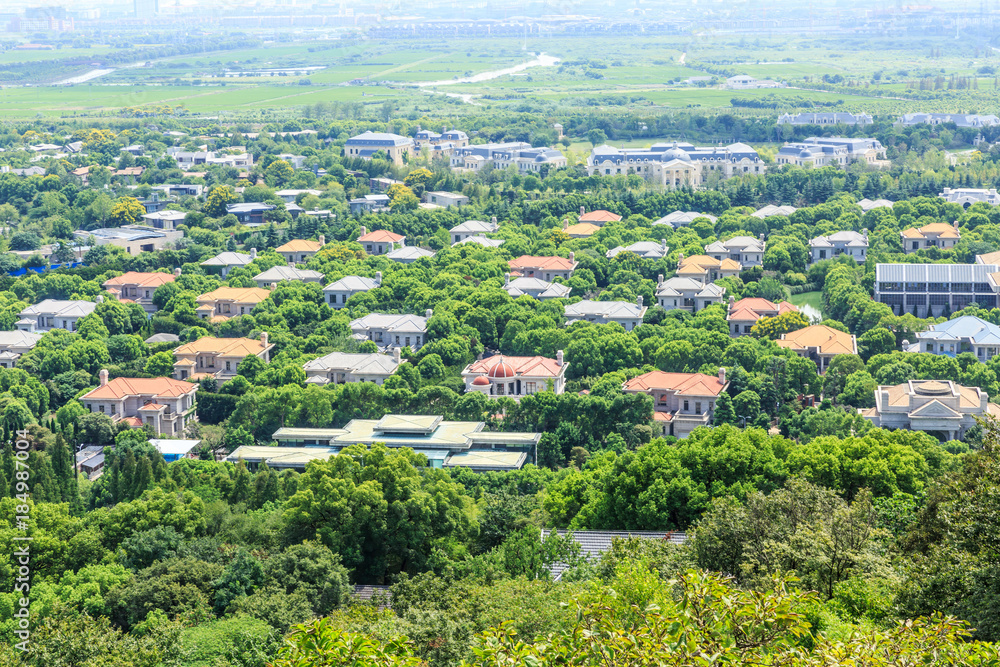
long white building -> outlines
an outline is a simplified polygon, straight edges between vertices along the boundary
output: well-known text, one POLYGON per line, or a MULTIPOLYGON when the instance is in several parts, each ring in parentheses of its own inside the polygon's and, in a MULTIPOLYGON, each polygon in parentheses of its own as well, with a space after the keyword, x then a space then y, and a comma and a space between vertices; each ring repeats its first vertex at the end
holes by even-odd
POLYGON ((761 174, 766 171, 766 167, 755 149, 743 143, 735 143, 728 146, 698 147, 688 143, 657 143, 647 148, 617 148, 607 145, 596 146, 588 158, 586 167, 588 175, 617 175, 638 174, 648 181, 665 187, 700 186, 711 173, 718 173, 724 178, 750 173, 761 174))

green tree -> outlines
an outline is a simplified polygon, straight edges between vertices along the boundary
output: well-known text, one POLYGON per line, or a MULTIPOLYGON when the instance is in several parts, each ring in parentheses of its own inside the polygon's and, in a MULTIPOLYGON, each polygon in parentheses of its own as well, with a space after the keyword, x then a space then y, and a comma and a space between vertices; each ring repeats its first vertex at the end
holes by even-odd
POLYGON ((145 209, 136 198, 127 196, 116 199, 108 220, 115 226, 119 226, 136 224, 142 221, 142 216, 146 213, 145 209))
POLYGON ((159 352, 149 357, 144 366, 144 372, 155 377, 167 377, 172 376, 174 360, 173 355, 169 352, 159 352))
POLYGON ((227 211, 229 205, 237 202, 237 196, 234 190, 228 185, 220 185, 212 188, 208 195, 205 203, 203 209, 206 214, 214 218, 220 218, 226 215, 227 211))

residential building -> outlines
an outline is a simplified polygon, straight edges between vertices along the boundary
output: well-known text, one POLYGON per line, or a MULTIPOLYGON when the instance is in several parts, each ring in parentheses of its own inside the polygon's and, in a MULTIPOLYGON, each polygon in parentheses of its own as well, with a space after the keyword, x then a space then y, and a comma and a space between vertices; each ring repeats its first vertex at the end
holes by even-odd
POLYGON ((866 213, 877 208, 893 208, 893 202, 885 199, 870 200, 865 198, 858 202, 858 206, 866 213))
POLYGON ((380 152, 386 155, 388 160, 400 166, 404 164, 404 156, 411 157, 414 151, 414 143, 411 138, 389 133, 367 131, 362 134, 350 138, 345 142, 344 153, 346 157, 358 157, 371 160, 375 153, 380 152))
POLYGON ((805 112, 796 114, 782 114, 775 123, 779 125, 818 125, 825 126, 841 124, 852 126, 863 126, 873 124, 873 119, 871 115, 864 113, 855 114, 846 112, 827 112, 809 113, 805 112))
POLYGON ((367 194, 362 197, 349 200, 350 211, 352 215, 362 215, 366 213, 373 214, 389 210, 390 200, 389 196, 385 194, 367 194))
POLYGON ((157 345, 163 343, 175 343, 180 344, 180 338, 176 334, 166 333, 156 333, 143 341, 148 345, 157 345))
POLYGON ((600 227, 609 222, 616 222, 622 220, 622 216, 602 209, 586 212, 585 207, 580 206, 580 214, 578 219, 578 223, 589 223, 600 227))
POLYGON ((255 260, 257 256, 257 252, 256 248, 251 248, 249 254, 228 251, 220 253, 214 257, 200 263, 201 266, 205 267, 212 273, 217 273, 224 278, 234 269, 245 267, 255 260))
MULTIPOLYGON (((685 439, 695 428, 711 425, 718 397, 729 387, 725 368, 720 368, 717 377, 698 373, 671 373, 660 371, 645 373, 625 382, 621 388, 628 393, 645 393, 652 397, 654 406, 653 421, 663 434, 685 439)), ((758 415, 750 415, 753 419, 758 415)))
POLYGON ((764 80, 760 80, 748 75, 739 75, 728 77, 724 85, 725 89, 739 90, 773 88, 785 88, 786 84, 768 79, 764 80))
POLYGON ((368 232, 367 228, 363 226, 360 229, 360 235, 357 240, 363 247, 366 253, 370 255, 378 255, 387 254, 398 248, 405 247, 405 236, 386 230, 375 230, 368 232))
POLYGON ((446 208, 468 205, 469 199, 467 196, 461 194, 448 192, 436 191, 423 192, 422 200, 426 203, 435 205, 446 208))
POLYGON ((499 226, 495 217, 490 222, 475 220, 468 220, 454 227, 449 230, 452 245, 456 245, 462 241, 473 236, 496 232, 499 226))
POLYGON ((295 266, 276 266, 253 277, 253 279, 259 288, 265 289, 269 289, 284 281, 312 282, 321 284, 325 282, 324 275, 320 272, 312 270, 300 269, 295 266))
POLYGON ((13 368, 20 356, 29 351, 35 346, 43 334, 26 331, 18 330, 13 331, 0 331, 0 368, 13 368))
POLYGON ((265 224, 265 214, 277 208, 275 205, 262 203, 249 202, 247 203, 241 203, 231 204, 227 206, 227 213, 235 216, 238 222, 245 225, 255 225, 259 226, 265 224))
POLYGON ((722 278, 738 276, 744 267, 740 263, 732 259, 719 259, 705 255, 698 255, 686 257, 681 253, 678 260, 677 277, 691 278, 705 283, 709 283, 722 278))
POLYGON ((513 165, 519 172, 539 172, 543 169, 558 169, 566 166, 567 162, 565 156, 558 150, 546 147, 533 148, 526 142, 493 143, 492 144, 470 145, 454 148, 451 153, 450 162, 452 169, 459 171, 477 171, 489 163, 495 169, 505 169, 513 165))
POLYGON ((152 298, 156 289, 165 284, 171 283, 180 275, 181 269, 177 268, 174 273, 165 273, 155 272, 151 273, 130 271, 120 276, 109 279, 102 284, 105 289, 115 295, 119 301, 138 303, 146 312, 149 317, 159 309, 153 303, 152 298))
POLYGON ((361 382, 371 382, 380 385, 397 370, 400 365, 407 362, 401 359, 400 348, 393 348, 392 354, 368 353, 350 353, 334 352, 305 363, 304 368, 307 375, 306 383, 319 385, 361 382))
POLYGON ((794 206, 784 206, 766 205, 750 215, 761 220, 774 215, 789 216, 797 210, 794 206))
POLYGON ((259 340, 242 337, 238 338, 219 338, 207 336, 177 347, 172 353, 175 359, 173 377, 178 380, 186 380, 197 381, 205 377, 214 377, 221 383, 228 381, 237 375, 237 367, 247 356, 256 356, 266 363, 270 361, 269 355, 275 345, 269 343, 267 332, 261 332, 259 340))
POLYGON ((917 430, 937 434, 941 440, 961 440, 968 430, 987 417, 1000 417, 1000 405, 989 402, 987 393, 977 387, 966 387, 949 380, 911 380, 903 384, 878 387, 875 391, 875 407, 857 410, 859 414, 879 428, 917 430))
MULTIPOLYGON (((205 186, 200 184, 164 184, 152 186, 152 190, 163 192, 167 197, 187 196, 198 197, 202 196, 205 186)), ((152 196, 156 196, 155 192, 152 196)))
POLYGON ((874 138, 810 137, 801 142, 786 143, 776 154, 776 161, 778 165, 790 164, 799 166, 814 167, 832 166, 845 167, 852 162, 861 161, 873 167, 887 167, 892 165, 885 157, 885 150, 880 141, 874 138))
POLYGON ((723 241, 717 241, 705 247, 706 254, 711 256, 718 260, 730 259, 741 264, 743 268, 762 265, 765 246, 763 235, 758 239, 748 236, 739 236, 723 241))
MULTIPOLYGON (((88 301, 47 299, 35 305, 30 306, 21 311, 19 315, 20 319, 16 324, 18 331, 35 332, 46 332, 57 328, 69 331, 76 331, 80 319, 94 312, 97 303, 88 301)), ((102 301, 102 296, 97 298, 102 301)))
POLYGON ((426 130, 418 129, 414 136, 414 140, 415 146, 418 151, 426 147, 435 154, 449 155, 456 148, 460 148, 468 145, 469 141, 468 135, 462 131, 453 129, 449 130, 442 128, 442 133, 437 133, 430 130, 426 130))
MULTIPOLYGON (((631 540, 635 539, 654 540, 658 543, 667 543, 675 545, 682 545, 687 541, 688 537, 686 533, 679 531, 642 531, 626 530, 622 531, 606 530, 559 530, 541 529, 541 539, 544 543, 553 532, 562 537, 570 539, 580 546, 580 555, 593 564, 600 562, 602 555, 612 551, 616 542, 620 540, 631 540)), ((562 575, 571 567, 567 562, 555 562, 547 567, 552 581, 561 581, 562 575)))
POLYGON ((716 303, 722 303, 725 293, 725 288, 714 283, 701 280, 696 278, 676 276, 665 281, 660 274, 655 295, 658 305, 666 310, 680 309, 695 312, 716 303))
POLYGON ((797 307, 786 301, 782 301, 776 304, 764 298, 744 298, 737 301, 730 295, 727 314, 727 322, 729 326, 731 338, 750 334, 752 328, 759 320, 769 317, 775 317, 790 312, 799 312, 797 307))
POLYGON ((802 357, 810 359, 815 362, 820 373, 825 372, 833 358, 840 354, 858 354, 856 336, 824 325, 812 325, 799 330, 783 334, 776 344, 781 347, 793 350, 802 357))
POLYGON ((182 231, 168 230, 159 230, 143 225, 129 225, 116 228, 103 228, 91 230, 78 230, 74 231, 74 237, 80 244, 93 246, 108 245, 114 245, 124 248, 130 255, 137 256, 142 252, 150 252, 162 249, 180 240, 184 235, 182 231))
POLYGON ((953 248, 961 238, 957 220, 951 226, 946 223, 931 223, 919 228, 911 228, 903 230, 900 234, 904 252, 908 254, 916 251, 934 247, 945 249, 953 248))
POLYGON ((1000 270, 996 264, 877 264, 874 288, 874 299, 890 306, 894 314, 911 313, 921 318, 938 317, 960 310, 974 302, 987 310, 997 307, 997 292, 1000 282, 992 277, 1000 270))
POLYGON ((565 284, 550 282, 536 278, 519 277, 511 281, 510 273, 506 273, 504 289, 513 299, 526 295, 538 300, 544 300, 554 298, 567 298, 571 291, 571 287, 565 284))
POLYGON ((645 259, 661 259, 666 257, 669 252, 665 239, 660 242, 650 241, 642 241, 633 243, 628 246, 618 246, 606 252, 606 257, 610 259, 622 252, 630 252, 645 259))
POLYGON ((673 142, 673 144, 659 143, 647 148, 617 148, 606 145, 596 146, 588 158, 586 167, 588 175, 638 174, 649 182, 662 187, 701 186, 710 175, 716 174, 720 179, 748 173, 763 174, 767 168, 756 151, 746 144, 738 143, 723 147, 696 147, 692 144, 673 142))
POLYGON ((577 265, 574 252, 570 252, 568 258, 558 257, 523 256, 508 261, 508 265, 512 270, 512 274, 518 277, 539 278, 550 281, 557 277, 566 280, 570 278, 577 265))
POLYGON ((493 398, 503 396, 518 400, 522 397, 544 391, 551 391, 557 394, 563 393, 565 386, 565 373, 568 366, 564 361, 563 351, 559 350, 555 359, 538 356, 524 357, 499 355, 476 361, 466 367, 462 372, 467 392, 477 391, 493 398))
POLYGON ((811 263, 833 258, 846 254, 860 263, 866 261, 869 244, 868 237, 868 230, 864 229, 861 233, 854 231, 839 231, 826 236, 820 236, 810 240, 811 263))
POLYGON ((503 239, 492 239, 482 235, 473 235, 452 245, 457 246, 472 243, 487 248, 495 248, 501 246, 506 241, 503 239))
POLYGON ((219 151, 186 151, 176 147, 168 147, 167 155, 175 159, 179 168, 186 171, 196 165, 222 165, 232 167, 251 167, 254 163, 253 155, 240 148, 236 150, 229 149, 225 152, 219 151))
POLYGON ((102 369, 99 374, 100 382, 98 387, 81 396, 79 400, 89 412, 107 414, 115 423, 123 421, 134 428, 149 424, 155 433, 173 436, 182 435, 188 422, 197 421, 196 408, 196 394, 199 388, 198 384, 164 377, 156 378, 129 378, 121 377, 108 381, 108 370, 102 369))
POLYGON ((349 298, 360 292, 365 292, 381 286, 382 278, 382 272, 376 272, 375 279, 361 276, 345 276, 336 281, 332 282, 323 288, 324 300, 331 308, 338 309, 344 308, 349 298))
POLYGON ((183 223, 186 216, 186 212, 182 211, 162 209, 155 212, 148 212, 142 216, 144 224, 157 229, 174 230, 178 226, 183 223))
POLYGON ((321 196, 322 192, 321 190, 309 189, 283 189, 275 192, 275 196, 279 197, 283 201, 287 204, 295 203, 297 198, 301 195, 321 196))
POLYGON ((266 289, 256 288, 240 288, 220 287, 213 291, 199 296, 196 300, 198 306, 196 310, 200 318, 212 321, 220 321, 249 313, 258 305, 270 296, 270 292, 266 289))
POLYGON ((1000 197, 996 188, 986 189, 964 188, 944 188, 943 192, 938 195, 949 202, 959 204, 966 208, 975 203, 982 202, 995 206, 1000 203, 1000 197))
POLYGON ((381 349, 386 350, 394 348, 408 347, 415 351, 421 347, 426 340, 427 320, 432 316, 432 312, 429 308, 423 317, 410 314, 386 314, 372 313, 350 322, 350 327, 354 337, 359 340, 371 340, 381 349))
POLYGON ((649 307, 643 306, 643 299, 640 295, 634 303, 615 301, 605 301, 583 300, 574 304, 567 305, 564 310, 568 325, 581 321, 603 324, 616 323, 620 325, 628 332, 643 324, 643 318, 649 307))
POLYGON ((405 264, 409 264, 423 258, 433 258, 436 253, 432 251, 416 246, 403 246, 388 252, 385 256, 390 260, 405 264))
POLYGON ((997 251, 975 256, 975 264, 1000 265, 1000 251, 997 251))
POLYGON ((278 247, 275 251, 285 259, 289 265, 306 263, 318 252, 326 245, 325 237, 320 235, 317 241, 298 239, 294 239, 287 242, 278 247))
POLYGON ((570 225, 567 219, 563 219, 563 232, 571 238, 587 238, 600 231, 601 227, 592 223, 581 223, 570 225))
POLYGON ((696 219, 701 218, 705 218, 713 224, 717 221, 717 217, 709 214, 689 211, 675 211, 653 222, 652 225, 669 225, 675 228, 685 227, 690 225, 696 219))
POLYGON ((978 317, 970 316, 963 316, 938 324, 931 324, 928 330, 916 333, 916 343, 910 346, 908 341, 904 341, 903 351, 920 352, 945 356, 955 358, 958 354, 967 353, 974 354, 979 361, 985 363, 990 361, 1000 350, 1000 327, 978 317))
POLYGON ((914 125, 924 123, 930 125, 938 125, 946 123, 954 123, 957 127, 978 128, 1000 125, 1000 118, 994 115, 933 113, 906 113, 896 123, 900 125, 914 125))

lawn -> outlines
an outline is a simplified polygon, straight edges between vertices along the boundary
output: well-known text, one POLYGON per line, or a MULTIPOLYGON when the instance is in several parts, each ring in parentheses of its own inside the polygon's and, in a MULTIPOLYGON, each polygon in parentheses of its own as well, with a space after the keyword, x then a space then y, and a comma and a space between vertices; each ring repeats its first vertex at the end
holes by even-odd
POLYGON ((789 302, 799 307, 801 312, 810 319, 823 319, 822 308, 822 291, 813 291, 792 295, 788 299, 789 302))

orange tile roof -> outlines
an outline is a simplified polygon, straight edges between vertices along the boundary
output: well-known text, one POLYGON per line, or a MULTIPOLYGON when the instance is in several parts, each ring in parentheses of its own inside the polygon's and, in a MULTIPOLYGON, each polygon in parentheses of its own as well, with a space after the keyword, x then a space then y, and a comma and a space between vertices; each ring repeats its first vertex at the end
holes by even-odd
POLYGON ((239 338, 219 338, 208 336, 196 340, 178 347, 174 351, 175 356, 195 355, 199 353, 214 353, 224 356, 237 356, 241 358, 251 355, 259 355, 265 350, 262 341, 243 337, 239 338))
POLYGON ((103 287, 116 287, 128 285, 135 285, 145 287, 157 287, 174 281, 176 276, 171 273, 153 272, 140 272, 130 271, 122 275, 109 279, 103 283, 103 287))
POLYGON ((318 241, 295 239, 293 239, 276 248, 276 252, 316 252, 322 248, 322 246, 318 241))
POLYGON ((397 243, 405 239, 405 236, 397 234, 387 230, 374 230, 359 237, 357 242, 374 242, 397 243))
POLYGON ((524 357, 502 355, 491 357, 474 362, 466 368, 463 374, 486 373, 495 365, 501 361, 510 366, 516 375, 524 375, 534 377, 558 377, 566 366, 560 366, 555 359, 538 356, 524 357))
POLYGON ((931 223, 920 228, 911 228, 903 231, 902 235, 907 238, 922 238, 928 234, 934 234, 941 238, 960 238, 960 233, 954 226, 946 223, 931 223))
POLYGON ((583 224, 570 225, 563 230, 567 235, 580 237, 585 236, 590 236, 599 231, 600 231, 601 227, 590 223, 581 223, 583 224))
POLYGON ((221 300, 232 301, 243 303, 259 303, 267 299, 270 294, 269 290, 261 288, 241 288, 221 287, 211 292, 200 295, 197 299, 198 302, 205 301, 217 301, 221 300))
POLYGON ((600 209, 585 213, 579 217, 578 222, 602 222, 619 221, 623 218, 621 216, 605 210, 600 209))
POLYGON ((857 347, 855 337, 848 333, 837 330, 825 325, 813 325, 796 331, 784 334, 776 342, 778 346, 795 350, 804 350, 808 348, 817 348, 820 354, 828 355, 849 353, 850 354, 857 354, 857 347))
POLYGON ((697 373, 670 373, 662 371, 653 371, 638 376, 624 383, 624 391, 645 392, 652 390, 671 390, 676 391, 678 395, 701 396, 717 396, 724 390, 728 383, 721 382, 718 377, 697 373))
POLYGON ((166 408, 166 406, 161 404, 149 403, 144 405, 139 408, 140 411, 147 410, 157 411, 166 408))
POLYGON ((508 265, 513 269, 532 268, 554 270, 572 270, 575 264, 567 258, 559 257, 522 256, 516 259, 509 260, 508 265))
POLYGON ((81 398, 86 399, 119 399, 126 396, 143 395, 162 397, 179 397, 198 390, 198 386, 189 382, 164 377, 156 378, 128 378, 121 377, 111 380, 106 384, 93 389, 81 398))
POLYGON ((778 304, 762 298, 745 298, 733 303, 726 320, 756 321, 764 317, 771 317, 789 312, 798 312, 798 308, 785 300, 778 304))
POLYGON ((718 267, 721 265, 721 261, 706 255, 693 255, 688 257, 684 257, 679 263, 679 267, 685 267, 694 266, 706 268, 718 267))

